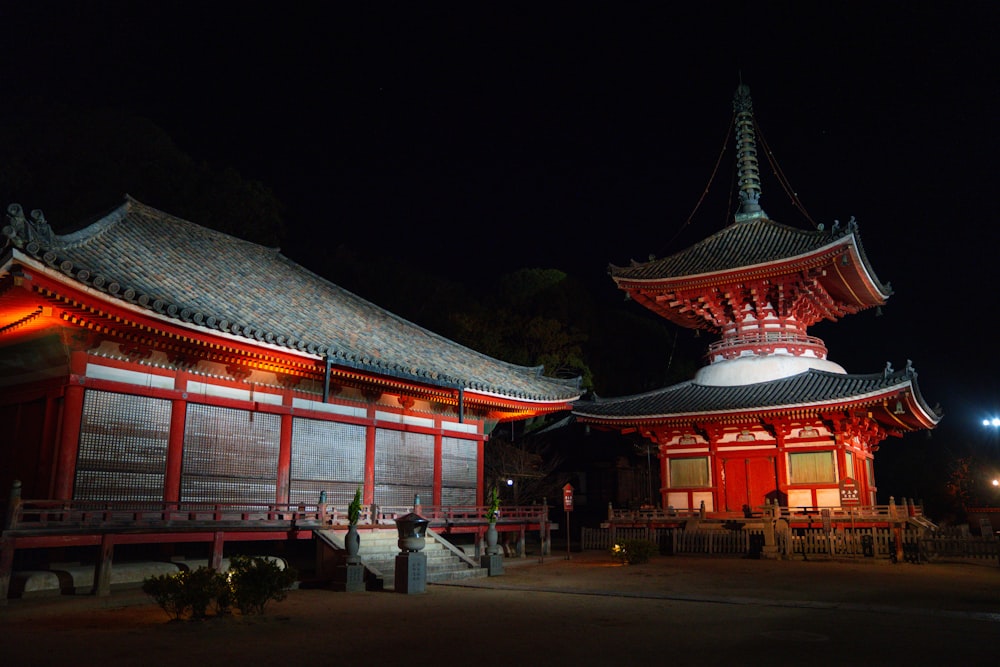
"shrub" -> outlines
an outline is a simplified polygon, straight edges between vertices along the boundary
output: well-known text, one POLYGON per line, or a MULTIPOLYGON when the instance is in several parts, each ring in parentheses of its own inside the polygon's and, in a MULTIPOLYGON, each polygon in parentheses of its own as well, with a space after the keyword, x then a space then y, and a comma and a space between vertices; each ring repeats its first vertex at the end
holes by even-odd
POLYGON ((188 597, 186 591, 186 572, 179 572, 175 574, 166 574, 149 577, 143 580, 142 591, 152 597, 155 601, 168 615, 173 620, 178 620, 182 617, 189 606, 188 597))
POLYGON ((275 561, 261 557, 236 556, 231 559, 229 581, 232 592, 233 602, 243 615, 263 614, 266 604, 272 600, 278 601, 284 599, 288 590, 296 580, 296 572, 290 567, 281 568, 275 561))
POLYGON ((182 579, 186 600, 191 611, 191 618, 200 619, 206 618, 209 606, 214 604, 214 610, 217 615, 225 614, 228 610, 231 597, 227 580, 225 576, 211 568, 203 566, 193 571, 180 573, 182 579))
POLYGON ((611 550, 613 557, 623 563, 632 564, 640 564, 648 562, 652 556, 658 554, 658 547, 653 541, 644 539, 630 539, 614 545, 611 550))
POLYGON ((230 572, 223 574, 204 566, 192 571, 186 571, 149 577, 143 581, 142 591, 153 598, 172 620, 180 620, 187 614, 193 619, 206 619, 210 606, 216 617, 229 614, 234 603, 243 615, 262 614, 265 606, 270 600, 282 600, 297 577, 294 569, 281 567, 270 559, 259 557, 236 556, 231 561, 230 572))
POLYGON ((348 507, 348 516, 349 524, 353 526, 357 524, 360 518, 362 507, 362 489, 358 487, 352 500, 348 507))
POLYGON ((142 588, 143 592, 151 596, 172 620, 179 620, 188 615, 193 619, 202 619, 207 617, 210 605, 217 616, 227 614, 231 605, 232 596, 226 576, 208 567, 203 566, 193 571, 186 571, 149 577, 144 580, 142 588))

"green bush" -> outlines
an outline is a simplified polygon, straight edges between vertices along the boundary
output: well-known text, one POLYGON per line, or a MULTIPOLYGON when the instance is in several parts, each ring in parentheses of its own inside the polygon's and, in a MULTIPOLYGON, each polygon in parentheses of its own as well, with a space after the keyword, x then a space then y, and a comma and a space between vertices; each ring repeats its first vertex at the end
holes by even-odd
POLYGON ((613 557, 623 563, 632 564, 640 564, 648 562, 652 556, 657 555, 659 551, 657 546, 653 541, 644 539, 630 539, 614 545, 611 550, 613 557))
POLYGON ((179 620, 185 613, 189 606, 188 597, 186 591, 186 572, 179 572, 175 574, 166 574, 149 577, 143 580, 142 591, 152 597, 155 601, 168 615, 173 620, 179 620))
POLYGON ((142 591, 153 598, 172 620, 179 620, 188 615, 193 619, 206 619, 210 606, 216 617, 229 614, 234 603, 243 615, 262 614, 268 601, 284 599, 288 590, 296 580, 296 572, 290 568, 283 568, 269 558, 238 556, 231 559, 231 566, 228 573, 219 573, 212 569, 204 566, 192 571, 186 571, 149 577, 143 581, 142 591))
POLYGON ((210 605, 216 615, 224 615, 228 612, 232 602, 232 595, 226 575, 221 574, 210 568, 202 566, 193 571, 183 571, 146 578, 143 583, 142 590, 153 598, 160 607, 174 620, 179 620, 188 614, 192 619, 202 619, 207 617, 210 605))
POLYGON ((191 618, 196 619, 206 618, 209 607, 212 606, 216 615, 226 614, 231 603, 231 596, 228 583, 225 576, 208 567, 202 566, 193 571, 180 573, 183 583, 186 600, 191 611, 191 618))
POLYGON ((236 556, 231 559, 229 581, 233 597, 233 602, 243 615, 263 614, 266 604, 273 600, 278 601, 284 599, 288 590, 296 580, 296 574, 293 568, 287 567, 283 568, 270 559, 259 557, 236 556))

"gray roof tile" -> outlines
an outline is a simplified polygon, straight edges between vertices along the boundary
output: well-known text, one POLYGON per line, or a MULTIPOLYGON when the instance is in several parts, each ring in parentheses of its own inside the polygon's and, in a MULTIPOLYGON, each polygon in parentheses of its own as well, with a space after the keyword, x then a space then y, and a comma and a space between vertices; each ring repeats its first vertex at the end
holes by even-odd
MULTIPOLYGON (((852 235, 867 271, 874 278, 875 274, 865 256, 857 231, 857 224, 853 219, 844 226, 834 225, 833 229, 812 231, 798 229, 764 218, 760 218, 732 224, 686 249, 667 257, 640 263, 635 261, 628 267, 611 266, 608 271, 614 279, 657 280, 688 277, 709 273, 741 269, 802 256, 837 242, 850 242, 852 235)), ((892 291, 876 280, 877 287, 885 294, 892 291)))
POLYGON ((43 239, 41 245, 8 231, 12 240, 40 258, 46 255, 76 279, 114 296, 206 329, 220 330, 334 358, 334 363, 428 383, 482 391, 520 399, 546 401, 572 400, 580 395, 579 380, 560 380, 542 376, 542 368, 517 366, 476 352, 403 319, 314 274, 276 251, 188 222, 128 198, 124 204, 96 222, 75 233, 43 239))
POLYGON ((923 402, 916 385, 916 374, 910 370, 888 373, 859 375, 833 373, 813 369, 790 377, 771 381, 739 386, 706 386, 689 381, 642 394, 610 399, 580 400, 574 406, 573 414, 578 417, 639 419, 679 417, 692 415, 747 411, 763 411, 846 402, 884 393, 910 383, 916 399, 927 414, 936 420, 941 417, 923 402))

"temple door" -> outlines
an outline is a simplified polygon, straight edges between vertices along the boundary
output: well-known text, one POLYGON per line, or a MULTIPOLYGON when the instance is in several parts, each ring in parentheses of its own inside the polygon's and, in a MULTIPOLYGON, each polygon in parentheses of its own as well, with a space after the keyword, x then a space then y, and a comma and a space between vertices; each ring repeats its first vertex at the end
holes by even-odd
POLYGON ((755 512, 778 487, 774 457, 760 457, 750 458, 740 457, 723 459, 726 511, 744 511, 746 506, 755 512))
POLYGON ((747 471, 749 459, 742 457, 723 459, 724 484, 725 488, 725 511, 743 511, 744 506, 749 504, 748 491, 748 478, 747 471))
POLYGON ((760 512, 759 508, 777 493, 777 475, 774 457, 749 458, 747 465, 749 505, 754 512, 760 512))

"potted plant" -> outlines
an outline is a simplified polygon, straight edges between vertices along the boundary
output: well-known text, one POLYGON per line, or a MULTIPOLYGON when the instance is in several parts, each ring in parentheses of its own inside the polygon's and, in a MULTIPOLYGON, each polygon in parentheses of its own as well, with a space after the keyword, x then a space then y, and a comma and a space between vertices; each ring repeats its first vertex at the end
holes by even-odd
POLYGON ((498 553, 499 549, 497 545, 498 535, 495 525, 499 516, 500 499, 497 487, 495 485, 491 490, 488 499, 487 509, 485 515, 488 522, 488 527, 486 532, 487 550, 487 555, 493 555, 498 553))
POLYGON ((358 487, 352 500, 348 507, 347 513, 349 525, 348 532, 345 538, 345 546, 348 557, 348 562, 358 562, 358 556, 360 545, 360 537, 357 530, 357 524, 361 516, 362 504, 362 488, 358 487))

